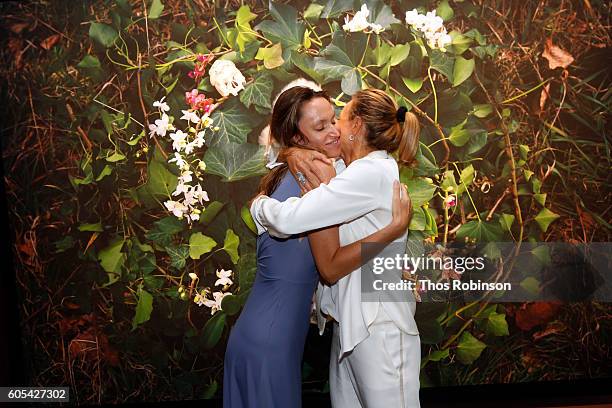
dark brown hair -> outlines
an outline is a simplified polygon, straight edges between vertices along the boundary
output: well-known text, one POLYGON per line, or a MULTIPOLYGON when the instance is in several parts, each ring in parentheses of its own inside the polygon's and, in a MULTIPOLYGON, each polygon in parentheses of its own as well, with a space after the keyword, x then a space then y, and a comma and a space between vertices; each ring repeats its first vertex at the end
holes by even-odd
MULTIPOLYGON (((289 147, 299 147, 308 149, 312 149, 311 147, 298 144, 294 139, 296 135, 305 142, 304 137, 299 130, 298 124, 301 117, 301 109, 303 104, 317 97, 322 97, 331 102, 329 95, 324 91, 316 91, 308 87, 296 86, 285 90, 278 98, 273 108, 270 123, 270 138, 276 140, 280 145, 282 150, 279 155, 281 159, 283 155, 283 150, 289 147)), ((261 180, 259 187, 259 192, 269 196, 272 194, 288 170, 288 166, 285 164, 275 167, 266 175, 261 180)))
POLYGON ((359 115, 366 127, 366 141, 369 146, 379 150, 385 150, 391 153, 398 150, 398 161, 405 165, 414 165, 419 142, 420 124, 415 114, 411 112, 406 112, 404 121, 400 122, 397 117, 398 105, 386 92, 378 89, 371 88, 356 92, 352 97, 352 103, 349 117, 350 121, 359 115))

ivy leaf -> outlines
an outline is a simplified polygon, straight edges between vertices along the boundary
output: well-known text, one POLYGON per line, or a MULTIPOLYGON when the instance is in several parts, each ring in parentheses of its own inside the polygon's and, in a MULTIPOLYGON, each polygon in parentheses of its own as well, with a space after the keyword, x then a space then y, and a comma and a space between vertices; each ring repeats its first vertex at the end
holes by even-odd
POLYGON ((211 237, 206 236, 199 232, 198 232, 191 235, 189 241, 189 254, 190 258, 195 259, 200 259, 200 256, 204 254, 209 253, 217 244, 211 237))
POLYGON ((228 229, 225 236, 223 249, 230 257, 233 263, 236 264, 240 258, 238 252, 239 241, 239 237, 236 235, 232 229, 228 229))
POLYGON ((257 228, 255 223, 250 213, 250 209, 245 206, 244 205, 241 209, 241 217, 245 224, 253 233, 257 234, 257 228))
POLYGON ((503 233, 499 224, 476 220, 474 221, 470 221, 460 227, 456 234, 457 239, 463 239, 466 237, 472 238, 480 242, 492 242, 499 241, 503 233))
POLYGON ((189 255, 189 247, 185 245, 178 246, 170 246, 166 247, 166 250, 169 256, 170 256, 171 266, 178 270, 182 270, 185 267, 187 258, 189 255))
POLYGON ((160 17, 164 9, 164 6, 161 0, 153 0, 151 4, 151 6, 149 10, 148 17, 150 19, 156 19, 160 17))
POLYGON ((252 83, 245 87, 245 88, 240 94, 240 100, 248 109, 251 105, 255 105, 261 108, 266 112, 269 112, 271 108, 271 95, 273 87, 273 82, 271 76, 266 73, 257 76, 252 83))
POLYGON ((437 187, 426 178, 422 177, 416 177, 409 180, 406 176, 403 168, 400 174, 400 181, 405 184, 412 203, 413 208, 419 207, 431 200, 437 187))
POLYGON ((318 20, 325 6, 319 4, 313 3, 311 3, 306 9, 303 14, 304 18, 311 21, 315 21, 318 20))
POLYGON ((253 120, 253 115, 246 110, 243 105, 234 98, 223 104, 221 108, 214 111, 211 116, 214 126, 218 126, 219 130, 212 136, 207 138, 207 145, 210 147, 217 145, 219 143, 226 143, 230 142, 237 143, 245 143, 248 135, 254 125, 253 120))
POLYGON ((321 17, 327 19, 336 17, 346 11, 353 9, 354 5, 353 4, 353 0, 328 0, 322 12, 321 13, 321 17))
POLYGON ((200 341, 201 346, 206 349, 210 349, 214 347, 219 341, 223 332, 225 326, 226 318, 226 314, 222 311, 218 311, 208 320, 203 329, 200 341))
POLYGON ((251 12, 249 5, 242 5, 237 11, 235 23, 236 37, 235 41, 239 48, 240 52, 244 52, 245 48, 245 44, 257 39, 254 30, 250 27, 250 22, 257 17, 257 15, 251 12))
POLYGON ((457 188, 457 194, 460 194, 465 191, 467 186, 471 185, 474 179, 475 175, 475 171, 473 167, 474 166, 470 164, 470 165, 466 167, 461 171, 460 178, 460 183, 457 188))
POLYGON ((361 77, 357 69, 360 63, 366 48, 367 40, 367 36, 363 33, 351 33, 350 38, 342 31, 335 31, 330 44, 320 52, 319 57, 315 57, 314 69, 324 76, 323 84, 336 80, 342 80, 341 85, 342 89, 346 94, 351 95, 362 88, 361 77))
POLYGON ((367 6, 370 13, 368 20, 373 23, 380 25, 385 29, 389 29, 392 24, 396 24, 401 22, 394 15, 392 9, 381 0, 366 0, 365 3, 367 6))
POLYGON ((453 71, 454 62, 453 58, 449 56, 445 53, 437 49, 429 49, 430 64, 432 69, 434 69, 444 75, 451 82, 453 82, 453 71))
POLYGON ((102 46, 108 48, 113 45, 118 35, 117 31, 111 26, 106 24, 93 22, 90 27, 89 32, 89 37, 96 42, 102 46))
POLYGON ((298 18, 298 14, 295 8, 286 4, 277 3, 270 1, 268 7, 271 14, 275 21, 265 20, 259 23, 255 28, 265 33, 266 37, 274 42, 281 42, 286 50, 300 49, 304 37, 305 27, 303 23, 299 22, 298 18))
POLYGON ((267 173, 263 152, 263 147, 248 143, 241 144, 231 143, 218 144, 208 149, 203 157, 206 164, 206 173, 213 174, 223 177, 223 181, 235 181, 246 178, 267 173))
POLYGON ((502 213, 499 219, 499 222, 503 230, 508 231, 510 231, 512 225, 515 219, 515 216, 511 214, 502 213))
POLYGON ((229 316, 237 314, 240 310, 241 304, 238 296, 232 295, 225 295, 221 302, 221 309, 229 316))
POLYGON ((436 10, 436 15, 442 18, 444 22, 446 22, 452 19, 454 15, 454 11, 453 10, 450 6, 448 2, 448 0, 442 0, 438 6, 436 10))
POLYGON ((99 252, 97 257, 102 267, 108 274, 109 281, 105 285, 110 285, 118 280, 121 274, 121 268, 124 264, 126 260, 126 254, 121 251, 124 243, 124 239, 117 239, 99 252))
POLYGON ((551 211, 544 207, 534 218, 543 232, 546 232, 550 224, 561 216, 551 211))
POLYGON ((263 60, 265 68, 270 70, 278 67, 284 64, 284 60, 282 54, 282 47, 280 42, 275 44, 271 47, 263 48, 259 48, 259 49, 255 57, 256 60, 263 60))
POLYGON ((502 336, 509 335, 508 325, 504 314, 493 312, 488 317, 486 324, 486 331, 494 336, 502 336))
POLYGON ((422 88, 423 82, 424 82, 422 78, 408 78, 402 77, 402 79, 405 85, 412 93, 416 93, 417 92, 422 88))
POLYGON ((103 228, 100 222, 96 223, 94 223, 80 224, 78 228, 79 231, 98 232, 102 232, 103 228))
POLYGON ((457 346, 456 354, 459 361, 465 364, 470 364, 478 358, 482 352, 486 348, 486 344, 475 338, 472 334, 467 331, 464 331, 461 337, 457 346))
POLYGON ((138 302, 136 307, 136 311, 134 317, 132 321, 132 331, 136 329, 137 326, 149 320, 153 307, 153 296, 141 287, 143 286, 140 285, 137 292, 138 296, 138 302))
POLYGON ((471 76, 474 70, 475 64, 475 59, 465 59, 461 56, 457 56, 455 60, 453 71, 453 87, 457 86, 462 83, 471 76))
POLYGON ((101 64, 99 60, 96 56, 88 55, 86 55, 77 65, 78 68, 85 68, 83 69, 91 68, 89 69, 101 68, 101 64))
POLYGON ((162 246, 169 246, 172 240, 173 235, 178 233, 183 230, 183 223, 174 216, 167 216, 158 221, 154 222, 154 227, 144 235, 149 240, 154 242, 162 246))

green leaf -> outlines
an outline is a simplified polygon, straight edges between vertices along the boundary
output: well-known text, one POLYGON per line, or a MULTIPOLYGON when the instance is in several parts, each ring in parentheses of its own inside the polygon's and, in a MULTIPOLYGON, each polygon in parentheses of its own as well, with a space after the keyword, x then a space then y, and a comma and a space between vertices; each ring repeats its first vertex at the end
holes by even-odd
POLYGON ((245 143, 247 139, 247 135, 252 129, 255 124, 253 122, 253 114, 246 110, 243 105, 234 98, 223 104, 223 106, 215 110, 211 116, 214 126, 218 126, 219 130, 212 136, 208 138, 207 145, 211 147, 221 143, 233 142, 234 143, 245 143))
POLYGON ((96 42, 102 46, 107 48, 113 45, 115 40, 118 36, 117 31, 113 27, 106 24, 93 22, 90 27, 89 32, 89 37, 96 42))
POLYGON ((240 242, 239 238, 232 229, 227 229, 225 238, 224 243, 223 250, 230 255, 231 261, 236 265, 239 259, 238 248, 240 242))
POLYGON ((454 54, 459 55, 463 54, 470 46, 473 41, 470 37, 463 35, 457 31, 454 30, 449 33, 451 37, 451 47, 446 47, 451 49, 454 54))
POLYGON ((118 152, 114 152, 111 156, 106 157, 106 161, 113 163, 114 162, 120 161, 124 159, 125 159, 125 155, 122 154, 118 152))
POLYGON ((305 25, 298 20, 298 14, 295 8, 289 5, 270 1, 268 8, 275 21, 265 20, 259 23, 255 28, 263 32, 270 41, 283 43, 283 49, 298 49, 301 47, 305 30, 305 25))
POLYGON ((256 34, 250 26, 250 22, 258 16, 251 12, 249 5, 242 5, 238 10, 236 15, 235 26, 236 33, 237 33, 235 41, 239 48, 240 52, 243 52, 245 49, 245 45, 250 42, 257 39, 256 34))
MULTIPOLYGON (((400 181, 406 185, 412 204, 413 208, 419 207, 424 204, 430 201, 434 194, 437 187, 426 178, 422 177, 418 177, 411 179, 406 179, 405 175, 402 179, 402 175, 400 172, 400 181)), ((404 173, 403 169, 401 173, 404 173)))
POLYGON ((466 167, 461 171, 460 178, 460 184, 459 184, 457 189, 457 193, 460 194, 465 191, 467 186, 471 185, 474 179, 475 175, 475 171, 472 164, 470 164, 470 165, 466 167))
POLYGON ((221 308, 227 315, 231 316, 237 314, 240 310, 241 305, 238 296, 232 295, 225 295, 221 302, 221 308))
POLYGON ((503 230, 508 231, 510 231, 512 225, 515 219, 515 216, 511 214, 502 213, 499 219, 499 222, 503 230))
POLYGON ((401 22, 394 15, 390 7, 380 0, 366 0, 364 2, 367 6, 370 13, 367 19, 370 22, 380 25, 385 29, 389 29, 392 24, 396 24, 401 22))
POLYGON ((453 75, 454 59, 445 53, 437 49, 429 49, 430 65, 433 70, 434 69, 442 74, 447 77, 450 82, 453 82, 453 75))
POLYGON ((280 66, 285 62, 282 56, 282 47, 280 42, 275 44, 271 47, 263 48, 259 48, 259 49, 255 57, 256 60, 263 60, 266 69, 272 69, 276 68, 280 66))
POLYGON ((182 270, 186 264, 187 258, 189 255, 189 247, 186 245, 181 245, 177 246, 167 246, 166 251, 170 257, 171 266, 178 270, 182 270))
POLYGON ((169 246, 174 235, 182 231, 184 227, 183 223, 174 216, 173 215, 165 217, 160 220, 155 222, 153 228, 144 235, 149 240, 157 243, 162 246, 169 246))
POLYGON ((505 314, 499 314, 501 313, 492 312, 488 317, 486 324, 486 331, 494 336, 502 336, 509 335, 508 325, 507 323, 505 314))
POLYGON ((359 65, 367 44, 367 36, 362 33, 351 33, 350 38, 342 31, 335 31, 330 44, 320 52, 320 56, 314 58, 314 69, 320 73, 323 77, 323 84, 336 80, 341 80, 341 86, 344 93, 351 95, 362 88, 361 77, 357 68, 359 65))
POLYGON ((457 239, 463 240, 466 237, 472 238, 479 242, 490 242, 499 241, 501 238, 503 233, 501 227, 498 223, 494 223, 477 220, 475 221, 470 221, 460 227, 456 234, 457 239))
POLYGON ((458 186, 456 182, 455 175, 453 170, 447 170, 444 174, 442 180, 440 184, 440 188, 444 191, 454 193, 458 191, 458 186))
POLYGON ((189 239, 189 254, 190 258, 195 259, 200 259, 200 256, 204 254, 209 253, 217 244, 211 237, 206 236, 199 232, 192 234, 189 239))
POLYGON ((201 214, 199 222, 205 225, 209 225, 220 212, 223 208, 225 204, 221 202, 217 201, 213 201, 207 205, 205 211, 201 214))
POLYGON ((402 77, 402 79, 407 88, 413 93, 417 92, 421 89, 424 82, 422 78, 410 78, 402 77))
POLYGON ((469 129, 464 129, 462 124, 451 128, 451 132, 448 138, 451 143, 456 146, 460 147, 466 144, 470 139, 471 133, 469 129))
POLYGON ((529 146, 521 144, 519 144, 519 154, 521 158, 521 159, 526 160, 528 159, 528 153, 530 150, 529 146))
POLYGON ((546 208, 543 208, 534 219, 536 221, 543 232, 546 232, 550 224, 561 216, 553 212, 546 208))
POLYGON ((477 339, 468 331, 464 331, 461 336, 456 350, 457 359, 461 362, 465 364, 470 364, 475 361, 486 347, 486 344, 477 339))
POLYGON ((436 344, 440 342, 444 337, 444 332, 440 324, 437 320, 433 319, 418 319, 417 322, 420 340, 422 344, 436 344))
POLYGON ((164 9, 164 6, 161 0, 152 0, 152 1, 148 14, 148 18, 151 19, 156 19, 160 17, 164 9))
POLYGON ((461 56, 457 56, 455 60, 453 71, 453 87, 454 87, 460 84, 470 77, 474 70, 475 64, 475 59, 465 59, 461 56))
POLYGON ((353 9, 353 0, 328 0, 324 8, 321 13, 321 17, 326 19, 333 18, 338 16, 344 12, 353 9))
POLYGON ((318 20, 321 13, 325 7, 322 5, 315 3, 311 3, 304 12, 303 17, 304 15, 304 18, 310 21, 314 21, 318 20))
POLYGON ((246 86, 244 90, 240 94, 240 100, 247 108, 253 105, 261 107, 265 112, 269 112, 271 108, 271 95, 273 87, 273 82, 271 76, 267 73, 264 72, 256 77, 253 82, 246 86))
POLYGON ((117 239, 110 244, 105 248, 99 251, 98 256, 98 260, 100 261, 101 265, 106 272, 118 274, 121 267, 124 263, 126 258, 125 253, 121 252, 124 243, 124 239, 117 239))
POLYGON ((219 341, 223 332, 225 326, 226 318, 226 314, 222 311, 218 311, 208 320, 203 329, 200 341, 200 345, 205 349, 210 349, 214 347, 219 341))
POLYGON ((548 193, 543 193, 539 194, 534 194, 534 198, 540 205, 544 207, 545 205, 547 194, 548 193))
POLYGON ((428 217, 426 214, 426 210, 420 207, 414 209, 412 217, 409 226, 409 230, 414 231, 422 231, 426 230, 428 217))
POLYGON ((540 287, 540 282, 535 278, 530 276, 530 277, 525 278, 520 284, 521 287, 528 292, 533 295, 538 295, 540 290, 539 285, 540 287))
POLYGON ((88 55, 86 55, 77 65, 78 68, 101 68, 101 64, 99 60, 96 56, 88 55))
POLYGON ((225 143, 216 145, 208 149, 203 157, 206 164, 206 173, 213 174, 223 177, 223 181, 234 181, 258 175, 266 174, 267 170, 264 164, 263 147, 248 143, 241 144, 233 143, 225 143))
POLYGON ((103 228, 100 222, 93 224, 95 223, 83 224, 79 225, 78 230, 81 231, 98 232, 102 232, 103 228))
POLYGON ((111 174, 112 174, 112 167, 108 165, 105 165, 103 169, 101 170, 100 174, 96 177, 95 181, 99 181, 103 179, 105 177, 111 174))
POLYGON ((438 6, 436 10, 436 15, 442 18, 444 22, 446 22, 452 19, 454 15, 454 11, 453 10, 450 6, 448 2, 448 0, 442 0, 438 6))
POLYGON ((136 329, 137 326, 149 320, 153 307, 153 296, 141 287, 143 286, 140 285, 137 293, 138 295, 138 302, 136 307, 136 311, 132 321, 132 331, 136 329))
POLYGON ((489 104, 475 104, 474 107, 473 115, 479 118, 484 118, 491 114, 493 110, 492 106, 489 104))
POLYGON ((244 222, 247 226, 253 233, 257 234, 257 228, 255 223, 250 213, 250 209, 245 206, 244 205, 241 209, 241 217, 244 222))

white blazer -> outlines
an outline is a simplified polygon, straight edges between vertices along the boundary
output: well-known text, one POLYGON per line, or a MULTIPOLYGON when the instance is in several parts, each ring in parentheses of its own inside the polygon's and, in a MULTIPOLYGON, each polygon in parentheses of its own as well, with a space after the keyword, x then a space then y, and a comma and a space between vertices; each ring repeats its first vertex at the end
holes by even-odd
MULTIPOLYGON (((342 161, 336 167, 338 174, 327 185, 323 184, 300 197, 292 197, 283 202, 262 195, 252 203, 251 212, 260 234, 267 230, 271 235, 283 238, 308 231, 339 224, 340 245, 344 246, 361 239, 387 226, 392 219, 393 180, 399 180, 398 164, 385 150, 377 150, 353 162, 344 169, 342 161)), ((361 302, 361 267, 330 286, 319 283, 316 294, 318 326, 322 334, 326 320, 322 313, 326 313, 339 322, 341 350, 339 359, 369 336, 369 327, 374 320, 381 305, 396 325, 407 334, 419 335, 414 316, 416 305, 412 293, 407 291, 411 301, 390 302, 361 302)), ((393 241, 406 244, 407 234, 393 241)))

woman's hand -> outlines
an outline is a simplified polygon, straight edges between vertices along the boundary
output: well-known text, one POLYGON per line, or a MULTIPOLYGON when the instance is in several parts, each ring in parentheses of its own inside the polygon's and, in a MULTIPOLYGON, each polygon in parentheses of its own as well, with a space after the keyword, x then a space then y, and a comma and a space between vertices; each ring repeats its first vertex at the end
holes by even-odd
POLYGON ((299 172, 304 175, 305 183, 299 183, 303 194, 318 186, 322 183, 326 183, 335 175, 335 171, 331 178, 329 171, 325 171, 325 168, 320 164, 332 165, 332 160, 320 152, 308 149, 303 149, 293 147, 286 149, 283 159, 287 162, 290 172, 299 180, 297 173, 299 172))
POLYGON ((396 180, 393 185, 393 189, 392 214, 393 218, 389 226, 393 230, 396 237, 403 235, 408 227, 413 213, 412 210, 412 204, 405 185, 396 180))

